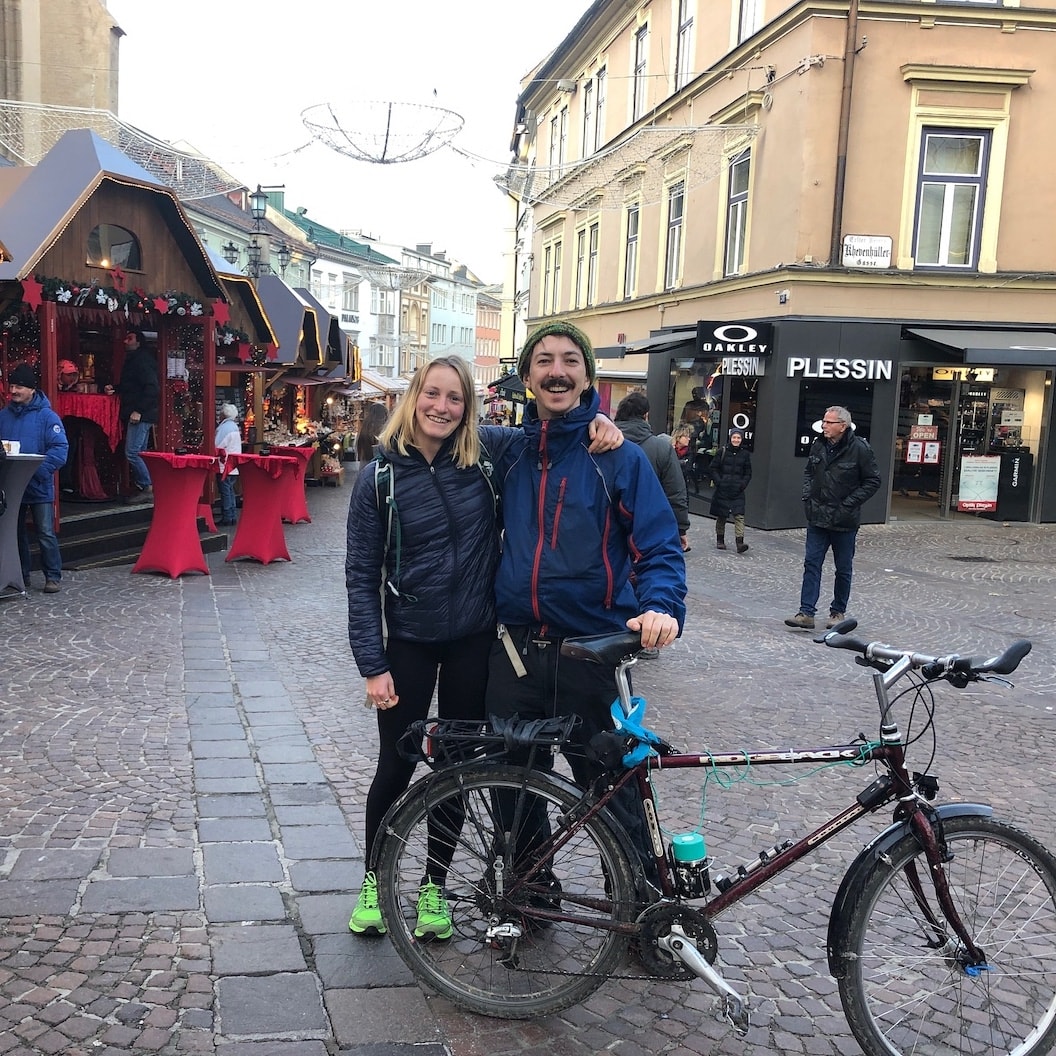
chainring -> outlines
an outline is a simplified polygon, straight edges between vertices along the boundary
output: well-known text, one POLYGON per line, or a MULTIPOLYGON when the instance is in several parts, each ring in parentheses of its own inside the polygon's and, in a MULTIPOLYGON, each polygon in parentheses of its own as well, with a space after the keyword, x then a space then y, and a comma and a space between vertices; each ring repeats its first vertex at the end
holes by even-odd
POLYGON ((638 959, 651 976, 668 980, 688 980, 696 978, 695 974, 683 963, 659 947, 658 939, 669 934, 673 925, 679 925, 696 946, 699 952, 709 964, 714 964, 717 954, 717 934, 704 914, 686 905, 675 903, 659 903, 646 908, 637 920, 641 930, 635 941, 638 959))

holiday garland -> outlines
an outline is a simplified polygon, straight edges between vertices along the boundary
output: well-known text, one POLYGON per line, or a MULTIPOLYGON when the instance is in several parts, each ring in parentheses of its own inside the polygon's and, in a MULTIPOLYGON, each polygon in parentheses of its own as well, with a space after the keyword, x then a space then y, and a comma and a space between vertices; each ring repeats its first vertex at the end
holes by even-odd
POLYGON ((23 280, 23 302, 35 308, 41 300, 48 300, 75 307, 83 307, 127 314, 132 312, 191 317, 203 317, 206 313, 206 307, 202 300, 183 292, 169 291, 159 294, 148 293, 140 287, 124 289, 123 275, 114 286, 105 286, 95 281, 80 283, 54 277, 37 276, 23 280))

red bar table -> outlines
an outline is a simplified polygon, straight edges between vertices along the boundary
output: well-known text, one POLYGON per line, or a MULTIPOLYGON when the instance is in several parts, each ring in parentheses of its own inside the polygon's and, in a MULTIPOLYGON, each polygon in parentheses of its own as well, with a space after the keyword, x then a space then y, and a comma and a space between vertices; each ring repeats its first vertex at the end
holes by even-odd
POLYGON ((0 518, 0 599, 26 596, 26 590, 17 543, 17 530, 21 499, 25 489, 44 459, 44 455, 24 454, 9 454, 0 464, 0 487, 6 494, 7 510, 0 518))
POLYGON ((251 558, 266 564, 276 560, 291 560, 284 538, 282 515, 289 481, 303 464, 300 459, 274 455, 264 456, 245 453, 231 453, 225 461, 224 473, 238 467, 243 500, 242 512, 226 559, 227 563, 242 558, 251 558))
POLYGON ((315 451, 315 446, 272 446, 270 449, 273 455, 298 458, 298 465, 294 476, 285 476, 285 499, 282 511, 282 520, 292 523, 312 522, 307 507, 305 493, 305 478, 307 465, 315 451))
POLYGON ((131 572, 161 572, 175 578, 187 572, 208 573, 197 526, 198 502, 210 471, 215 471, 218 465, 217 457, 194 454, 179 455, 167 452, 143 452, 142 456, 148 467, 154 492, 154 504, 151 524, 140 556, 131 572))

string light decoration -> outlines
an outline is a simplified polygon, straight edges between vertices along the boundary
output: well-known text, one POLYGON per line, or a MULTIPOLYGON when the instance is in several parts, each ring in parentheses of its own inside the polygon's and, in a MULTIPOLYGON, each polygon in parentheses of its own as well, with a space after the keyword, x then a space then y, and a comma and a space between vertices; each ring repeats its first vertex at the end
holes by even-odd
POLYGON ((401 290, 410 289, 420 284, 433 275, 427 270, 399 266, 365 265, 357 263, 355 267, 357 272, 374 286, 384 289, 393 290, 401 290))
POLYGON ((419 160, 448 145, 464 126, 464 119, 454 111, 429 105, 391 101, 368 100, 351 103, 340 118, 330 103, 320 103, 307 108, 301 113, 302 121, 315 140, 355 160, 376 164, 396 164, 419 160))
POLYGON ((528 204, 539 204, 569 209, 622 209, 630 199, 648 205, 661 201, 671 180, 677 178, 684 179, 687 191, 716 177, 736 146, 746 145, 758 134, 759 128, 750 125, 647 127, 637 130, 626 139, 581 160, 557 166, 543 166, 530 163, 510 165, 494 180, 502 190, 528 204))
POLYGON ((68 107, 0 100, 0 144, 8 155, 28 165, 36 165, 64 134, 72 129, 87 128, 115 147, 164 185, 172 188, 181 200, 192 200, 223 194, 242 186, 242 182, 234 178, 215 162, 195 153, 178 149, 122 121, 110 111, 86 108, 68 107))

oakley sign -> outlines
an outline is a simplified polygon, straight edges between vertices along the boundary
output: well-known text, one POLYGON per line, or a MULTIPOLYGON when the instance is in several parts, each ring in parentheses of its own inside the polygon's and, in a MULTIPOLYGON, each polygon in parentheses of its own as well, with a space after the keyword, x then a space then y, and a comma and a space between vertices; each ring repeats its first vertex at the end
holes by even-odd
POLYGON ((773 325, 768 323, 751 324, 735 322, 697 321, 697 356, 712 359, 725 356, 738 358, 768 356, 772 353, 773 325))

